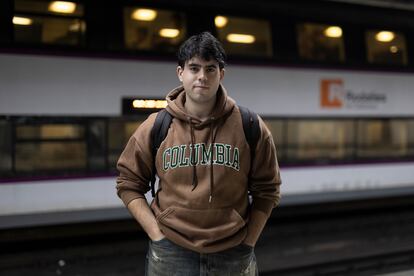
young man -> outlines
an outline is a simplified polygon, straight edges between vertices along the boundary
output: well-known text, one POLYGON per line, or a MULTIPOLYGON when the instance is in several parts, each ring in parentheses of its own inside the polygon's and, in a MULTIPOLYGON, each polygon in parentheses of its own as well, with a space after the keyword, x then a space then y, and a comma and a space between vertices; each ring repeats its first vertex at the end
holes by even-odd
POLYGON ((234 100, 230 98, 221 83, 224 77, 225 53, 219 41, 207 31, 189 38, 179 49, 177 75, 182 85, 170 92, 167 96, 168 105, 166 109, 173 117, 167 136, 160 146, 154 160, 151 150, 151 131, 156 117, 153 113, 133 134, 120 157, 118 163, 119 176, 117 180, 117 188, 118 194, 135 218, 149 236, 150 242, 146 266, 146 274, 159 276, 168 275, 258 275, 254 251, 254 247, 273 208, 278 204, 280 179, 275 147, 271 133, 259 117, 260 135, 252 160, 250 149, 245 137, 240 111, 234 100), (159 189, 153 201, 149 207, 144 195, 149 190, 149 184, 152 174, 154 161, 160 181, 159 189), (248 193, 253 197, 250 203, 248 193))

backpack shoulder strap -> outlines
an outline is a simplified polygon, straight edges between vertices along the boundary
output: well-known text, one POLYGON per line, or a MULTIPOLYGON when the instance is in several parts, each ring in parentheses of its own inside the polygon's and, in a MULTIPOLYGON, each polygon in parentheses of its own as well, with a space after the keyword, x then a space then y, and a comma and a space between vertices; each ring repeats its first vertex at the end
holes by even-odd
POLYGON ((152 142, 151 149, 152 155, 154 159, 153 164, 151 180, 151 192, 153 197, 155 197, 155 181, 156 181, 155 177, 156 173, 155 160, 157 152, 162 142, 166 137, 169 128, 172 121, 172 115, 165 109, 161 109, 158 113, 152 128, 151 133, 152 142))
POLYGON ((254 159, 255 151, 260 135, 260 127, 259 122, 258 115, 254 112, 245 107, 239 106, 239 109, 241 114, 244 132, 245 133, 246 141, 248 142, 250 149, 251 157, 252 161, 254 159))

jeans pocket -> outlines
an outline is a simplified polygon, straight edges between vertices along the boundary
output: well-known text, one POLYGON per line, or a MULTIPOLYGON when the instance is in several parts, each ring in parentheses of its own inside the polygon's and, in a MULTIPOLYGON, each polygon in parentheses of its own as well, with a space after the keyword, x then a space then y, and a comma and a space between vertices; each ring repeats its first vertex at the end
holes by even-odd
POLYGON ((246 267, 244 267, 240 274, 240 275, 247 276, 257 276, 258 274, 258 270, 257 266, 256 257, 255 258, 254 254, 250 260, 250 261, 246 267))
POLYGON ((246 250, 253 251, 254 249, 255 248, 247 244, 243 243, 242 242, 239 246, 246 249, 246 250))
POLYGON ((163 239, 157 240, 151 240, 152 243, 161 243, 165 241, 166 239, 166 237, 161 238, 163 239))
POLYGON ((159 248, 167 248, 172 247, 171 244, 171 242, 165 237, 160 240, 150 240, 150 243, 152 247, 159 248))
POLYGON ((248 276, 252 276, 257 275, 257 266, 256 259, 254 251, 254 247, 251 246, 244 243, 242 243, 236 248, 239 250, 240 254, 240 266, 241 270, 240 271, 240 275, 248 276))
POLYGON ((244 243, 242 243, 240 244, 234 248, 236 251, 243 255, 251 255, 254 251, 254 247, 251 246, 244 243))

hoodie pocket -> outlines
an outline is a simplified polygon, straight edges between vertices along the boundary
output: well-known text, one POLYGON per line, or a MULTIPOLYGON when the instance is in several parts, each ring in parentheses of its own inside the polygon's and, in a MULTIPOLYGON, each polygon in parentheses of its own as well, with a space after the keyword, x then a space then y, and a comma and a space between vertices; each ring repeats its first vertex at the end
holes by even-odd
POLYGON ((182 239, 188 242, 206 246, 227 238, 237 233, 242 228, 245 226, 245 222, 238 212, 231 208, 221 209, 207 209, 203 210, 191 209, 173 206, 166 209, 157 216, 157 220, 161 227, 172 231, 182 239))

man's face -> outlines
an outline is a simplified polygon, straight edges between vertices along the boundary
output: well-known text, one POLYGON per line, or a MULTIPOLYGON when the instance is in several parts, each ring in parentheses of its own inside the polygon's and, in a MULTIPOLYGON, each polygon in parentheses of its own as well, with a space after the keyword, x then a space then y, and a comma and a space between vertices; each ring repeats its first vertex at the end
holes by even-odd
POLYGON ((224 69, 220 69, 218 62, 213 59, 207 61, 197 56, 196 56, 185 62, 184 69, 180 66, 177 67, 177 73, 178 77, 183 84, 187 98, 195 103, 208 103, 215 100, 217 91, 220 83, 224 76, 224 69))

